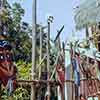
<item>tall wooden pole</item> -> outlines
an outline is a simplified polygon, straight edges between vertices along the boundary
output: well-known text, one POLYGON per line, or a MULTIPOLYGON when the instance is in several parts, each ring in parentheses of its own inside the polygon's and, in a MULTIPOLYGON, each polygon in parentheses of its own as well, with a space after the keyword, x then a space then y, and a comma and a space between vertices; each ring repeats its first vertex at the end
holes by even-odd
POLYGON ((3 100, 1 99, 2 93, 1 95, 2 91, 1 84, 0 85, 0 100, 3 100))
POLYGON ((86 38, 89 37, 89 32, 87 24, 86 27, 86 38))
MULTIPOLYGON (((48 25, 47 39, 47 69, 48 75, 47 76, 49 82, 50 79, 50 41, 49 43, 50 39, 50 23, 54 22, 53 21, 53 17, 51 16, 49 16, 47 21, 48 25)), ((47 100, 50 100, 50 83, 48 82, 47 87, 48 97, 47 95, 47 100)))
POLYGON ((86 37, 87 41, 86 39, 87 43, 88 45, 89 43, 89 39, 88 41, 89 36, 89 32, 87 24, 86 26, 86 37))
MULTIPOLYGON (((1 27, 2 27, 1 23, 3 22, 0 20, 0 33, 2 32, 1 27)), ((0 85, 0 100, 1 100, 1 83, 0 85)), ((0 39, 1 41, 2 36, 0 34, 0 39)), ((2 4, 0 4, 0 7, 2 7, 2 4)), ((2 3, 1 0, 0 1, 0 3, 2 3)), ((1 13, 1 8, 0 11, 1 13)))
MULTIPOLYGON (((32 22, 33 20, 32 24, 33 22, 32 31, 32 80, 34 80, 34 76, 35 62, 35 55, 36 51, 35 53, 36 49, 36 3, 37 5, 36 1, 38 0, 33 0, 33 3, 32 12, 33 10, 32 15, 32 22)), ((35 88, 33 84, 32 83, 31 90, 31 100, 35 100, 35 88)))
POLYGON ((67 50, 66 52, 65 50, 65 100, 75 100, 75 90, 73 84, 73 82, 71 82, 73 79, 73 73, 74 75, 73 70, 72 61, 73 51, 72 42, 70 42, 70 51, 69 52, 70 58, 67 58, 66 56, 68 56, 67 50), (70 59, 70 64, 68 67, 68 62, 67 64, 68 59, 70 59), (72 80, 70 82, 66 81, 68 80, 72 80), (68 68, 70 65, 70 69, 68 68), (68 76, 68 74, 69 74, 69 75, 68 76))
MULTIPOLYGON (((69 90, 68 86, 67 81, 66 83, 67 77, 67 65, 68 67, 66 60, 67 59, 66 55, 67 51, 65 53, 65 58, 66 56, 65 61, 65 100, 69 100, 68 95, 68 91, 69 93, 68 88, 69 90)), ((68 73, 71 75, 70 73, 72 72, 68 73)), ((71 64, 70 67, 71 69, 71 64)), ((70 53, 70 52, 69 51, 69 53, 70 53)))
MULTIPOLYGON (((50 70, 49 68, 50 66, 50 57, 49 53, 51 53, 49 51, 50 47, 49 49, 50 45, 49 41, 50 39, 50 22, 48 20, 48 26, 47 39, 47 68, 48 76, 47 74, 48 80, 49 82, 50 72, 49 74, 50 70)), ((48 83, 47 89, 48 95, 47 100, 50 100, 50 84, 48 83)))
POLYGON ((71 67, 71 74, 70 72, 71 76, 71 80, 73 80, 73 76, 74 72, 72 64, 72 58, 74 54, 72 53, 74 53, 73 49, 72 42, 70 42, 70 55, 71 67))
POLYGON ((58 98, 56 99, 61 100, 62 100, 62 98, 60 86, 57 86, 57 94, 58 92, 57 96, 58 98))
MULTIPOLYGON (((40 54, 39 59, 41 63, 42 57, 42 35, 43 29, 41 25, 40 28, 40 54)), ((43 66, 40 66, 39 69, 39 80, 41 76, 41 67, 43 66)))

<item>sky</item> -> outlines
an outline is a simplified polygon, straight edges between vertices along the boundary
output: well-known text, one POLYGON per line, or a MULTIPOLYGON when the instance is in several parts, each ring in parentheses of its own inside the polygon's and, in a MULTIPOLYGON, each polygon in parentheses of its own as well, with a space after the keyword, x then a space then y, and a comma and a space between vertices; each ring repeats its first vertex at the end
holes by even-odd
MULTIPOLYGON (((38 22, 39 23, 45 23, 46 25, 47 17, 48 15, 52 15, 54 18, 54 20, 52 24, 51 25, 51 38, 53 38, 54 39, 57 33, 57 29, 58 31, 62 26, 63 24, 65 27, 61 35, 61 40, 64 41, 68 38, 70 38, 72 36, 72 32, 75 31, 74 17, 74 9, 78 4, 79 1, 77 0, 36 0, 38 1, 37 4, 38 11, 37 12, 38 18, 37 16, 38 22)), ((78 31, 79 34, 76 33, 77 36, 81 37, 81 35, 78 31)))
MULTIPOLYGON (((60 36, 62 41, 64 41, 72 39, 73 30, 75 33, 74 34, 73 38, 75 38, 75 36, 81 38, 83 37, 84 33, 80 32, 75 32, 75 26, 74 19, 74 8, 78 5, 79 1, 80 0, 37 0, 37 23, 39 24, 43 24, 41 25, 46 26, 47 24, 47 16, 50 15, 54 17, 53 23, 51 25, 51 38, 54 40, 57 34, 57 30, 59 30, 64 24, 64 29, 61 34, 60 36)), ((32 1, 34 0, 9 0, 9 1, 11 4, 15 2, 15 1, 20 2, 22 6, 25 10, 25 14, 23 18, 23 20, 31 24, 32 24, 32 1)), ((66 55, 67 59, 66 64, 67 66, 70 62, 69 54, 67 51, 66 55)))
MULTIPOLYGON (((75 34, 74 32, 74 36, 81 38, 82 38, 84 34, 79 32, 75 32, 75 27, 74 18, 74 8, 78 5, 79 1, 80 0, 37 0, 37 23, 40 24, 40 23, 44 26, 48 25, 47 24, 47 17, 48 15, 52 15, 54 18, 53 23, 51 25, 51 38, 54 39, 55 39, 55 38, 57 34, 57 30, 59 30, 62 26, 63 24, 64 26, 64 30, 62 31, 61 38, 62 41, 66 41, 66 39, 70 39, 72 36, 74 30, 75 34)), ((22 6, 25 10, 25 15, 23 19, 25 21, 30 23, 31 25, 32 23, 32 0, 9 0, 10 3, 12 3, 16 1, 21 3, 22 6)))

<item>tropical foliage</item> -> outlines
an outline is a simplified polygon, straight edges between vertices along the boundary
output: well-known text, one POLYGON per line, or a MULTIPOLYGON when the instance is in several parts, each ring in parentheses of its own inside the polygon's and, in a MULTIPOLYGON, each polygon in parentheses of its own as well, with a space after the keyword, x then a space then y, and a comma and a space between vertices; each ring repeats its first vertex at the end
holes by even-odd
POLYGON ((32 30, 31 25, 30 25, 26 22, 22 22, 22 18, 23 18, 25 12, 23 8, 21 7, 20 3, 13 3, 11 7, 10 4, 7 2, 5 2, 5 5, 1 10, 2 13, 0 14, 2 30, 1 31, 2 34, 5 34, 9 37, 7 39, 9 40, 14 50, 15 55, 14 55, 15 57, 15 61, 17 61, 21 59, 25 61, 31 61, 31 50, 32 44, 31 40, 30 35, 32 32, 32 30))
MULTIPOLYGON (((16 2, 12 4, 12 6, 8 3, 10 2, 5 2, 4 6, 2 10, 2 14, 0 14, 0 17, 2 30, 0 30, 1 34, 6 33, 7 39, 11 44, 13 49, 14 55, 14 60, 16 64, 18 71, 18 75, 17 79, 24 80, 31 80, 31 69, 32 63, 31 65, 32 45, 32 37, 31 39, 32 33, 32 29, 31 25, 30 25, 26 22, 22 22, 22 19, 24 16, 25 11, 24 10, 21 6, 20 3, 16 3, 16 2)), ((22 85, 23 86, 18 86, 18 87, 14 93, 13 98, 15 100, 30 100, 30 86, 28 85, 24 86, 22 85)), ((37 25, 36 43, 37 47, 36 48, 36 65, 37 67, 40 61, 39 59, 40 51, 40 25, 37 25)), ((42 30, 42 39, 43 37, 42 44, 43 42, 42 49, 42 59, 46 54, 46 41, 47 33, 42 30)), ((55 62, 55 53, 56 55, 54 48, 51 50, 50 51, 50 63, 51 69, 50 67, 50 71, 51 73, 54 66, 53 65, 55 62)), ((3 86, 2 95, 2 99, 7 100, 7 93, 6 88, 5 90, 3 86)), ((42 64, 41 63, 42 71, 42 72, 46 72, 46 58, 42 64)), ((39 71, 38 69, 35 69, 35 78, 38 79, 38 75, 39 71)), ((52 46, 50 42, 50 50, 52 46)), ((41 79, 43 79, 42 76, 41 79)))
MULTIPOLYGON (((31 25, 30 25, 26 22, 22 22, 22 18, 23 18, 25 12, 23 8, 21 7, 20 3, 16 3, 16 2, 12 4, 12 7, 9 2, 5 2, 3 7, 2 8, 1 10, 0 8, 1 13, 0 14, 0 23, 1 21, 0 27, 1 31, 0 29, 1 34, 7 36, 7 40, 11 43, 14 54, 14 60, 16 64, 18 71, 18 78, 16 79, 25 79, 29 80, 31 77, 31 50, 32 46, 31 37, 32 30, 31 25)), ((18 86, 18 87, 14 93, 13 98, 13 100, 30 100, 30 87, 24 86, 24 87, 22 86, 18 86)), ((4 100, 8 100, 7 96, 7 92, 5 88, 5 87, 2 86, 2 92, 1 90, 2 95, 2 99, 4 100)))

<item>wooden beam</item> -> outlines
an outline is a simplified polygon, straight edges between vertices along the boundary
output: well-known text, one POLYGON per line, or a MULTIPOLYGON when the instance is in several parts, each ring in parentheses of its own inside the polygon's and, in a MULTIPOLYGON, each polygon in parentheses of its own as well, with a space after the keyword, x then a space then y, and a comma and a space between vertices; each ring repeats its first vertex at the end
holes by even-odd
MULTIPOLYGON (((46 80, 17 80, 17 83, 20 84, 20 83, 25 84, 37 84, 35 83, 45 84, 50 83, 51 84, 60 85, 59 81, 54 81, 48 80, 50 81, 46 80)), ((65 80, 65 82, 70 83, 74 83, 74 81, 72 80, 65 80)))

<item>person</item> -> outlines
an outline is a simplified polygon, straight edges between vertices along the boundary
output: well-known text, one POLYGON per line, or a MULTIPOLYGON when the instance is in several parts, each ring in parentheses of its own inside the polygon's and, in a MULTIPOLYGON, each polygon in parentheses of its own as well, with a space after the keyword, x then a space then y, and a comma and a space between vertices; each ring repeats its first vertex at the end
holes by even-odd
POLYGON ((7 86, 7 89, 9 93, 9 95, 13 93, 12 92, 16 89, 16 81, 17 73, 17 69, 14 63, 13 62, 13 56, 11 50, 12 49, 10 45, 7 41, 3 40, 0 40, 0 78, 1 84, 3 84, 6 88, 7 86))
POLYGON ((85 98, 86 97, 81 94, 80 96, 80 100, 88 100, 85 98))
POLYGON ((58 80, 60 84, 60 88, 62 100, 64 100, 64 87, 65 75, 65 71, 64 67, 63 67, 59 64, 57 64, 56 68, 58 76, 58 80))
POLYGON ((47 91, 46 90, 45 99, 43 100, 48 100, 50 97, 50 93, 47 91))

